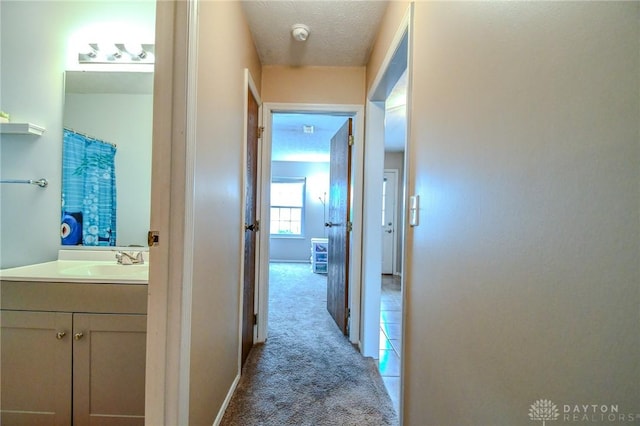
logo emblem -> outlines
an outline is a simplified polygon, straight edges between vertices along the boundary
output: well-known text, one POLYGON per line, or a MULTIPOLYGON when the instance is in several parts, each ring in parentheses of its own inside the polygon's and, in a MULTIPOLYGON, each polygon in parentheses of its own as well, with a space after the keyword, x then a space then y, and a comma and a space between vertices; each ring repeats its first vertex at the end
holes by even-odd
POLYGON ((559 416, 559 412, 556 405, 550 400, 540 399, 530 406, 529 413, 530 420, 535 421, 542 421, 542 425, 545 426, 546 421, 555 421, 559 416))

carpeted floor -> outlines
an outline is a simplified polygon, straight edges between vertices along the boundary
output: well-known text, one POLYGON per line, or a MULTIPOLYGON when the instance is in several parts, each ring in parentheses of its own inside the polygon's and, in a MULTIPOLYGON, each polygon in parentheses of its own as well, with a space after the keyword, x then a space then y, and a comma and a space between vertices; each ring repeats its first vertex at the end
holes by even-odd
POLYGON ((268 338, 266 343, 254 347, 245 365, 241 379, 220 425, 248 426, 253 425, 398 425, 397 417, 378 371, 375 360, 363 357, 339 331, 326 309, 326 276, 311 273, 309 264, 273 263, 270 267, 270 297, 268 338))

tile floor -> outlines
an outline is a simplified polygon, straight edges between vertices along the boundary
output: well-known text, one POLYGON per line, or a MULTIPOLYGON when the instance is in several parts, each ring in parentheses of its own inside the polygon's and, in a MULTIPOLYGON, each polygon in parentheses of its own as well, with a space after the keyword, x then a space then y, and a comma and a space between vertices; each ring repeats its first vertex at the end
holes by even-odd
POLYGON ((395 411, 399 413, 400 383, 401 328, 402 304, 401 305, 400 277, 391 275, 382 275, 380 334, 379 369, 385 385, 393 403, 395 411))

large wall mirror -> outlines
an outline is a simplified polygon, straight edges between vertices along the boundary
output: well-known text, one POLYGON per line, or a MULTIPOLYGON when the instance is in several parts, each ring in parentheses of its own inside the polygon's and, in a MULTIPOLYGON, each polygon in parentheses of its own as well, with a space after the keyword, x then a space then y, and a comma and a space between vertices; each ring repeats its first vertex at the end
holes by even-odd
POLYGON ((65 76, 65 99, 63 123, 65 129, 63 139, 63 180, 61 234, 61 243, 64 247, 129 246, 146 246, 150 215, 152 124, 153 98, 153 72, 66 71, 65 76), (75 148, 81 142, 93 147, 90 153, 78 154, 75 148), (101 194, 99 200, 96 192, 108 191, 108 195, 101 194), (101 187, 109 180, 111 188, 101 187), (99 146, 103 151, 94 151, 99 146), (111 219, 111 224, 104 224, 111 219))

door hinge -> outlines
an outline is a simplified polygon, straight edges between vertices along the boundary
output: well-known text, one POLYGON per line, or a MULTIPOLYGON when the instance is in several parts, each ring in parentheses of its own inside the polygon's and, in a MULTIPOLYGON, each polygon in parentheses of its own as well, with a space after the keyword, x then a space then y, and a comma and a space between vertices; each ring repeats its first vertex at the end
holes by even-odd
POLYGON ((247 231, 258 232, 260 229, 260 222, 261 221, 257 220, 252 224, 249 224, 245 223, 244 226, 244 230, 247 231))
POLYGON ((350 146, 354 145, 354 137, 353 135, 349 135, 348 138, 348 145, 350 146))
POLYGON ((257 129, 257 135, 258 139, 262 139, 263 138, 264 130, 264 126, 259 126, 257 129))
POLYGON ((148 231, 148 246, 150 247, 159 245, 159 231, 150 231, 152 230, 148 231))
POLYGON ((353 223, 350 221, 348 221, 347 224, 347 232, 352 232, 353 228, 353 223))
POLYGON ((345 317, 346 319, 350 319, 350 316, 351 312, 350 308, 346 308, 345 311, 345 317))
POLYGON ((257 325, 258 321, 258 317, 257 314, 254 314, 253 317, 253 325, 257 325))

